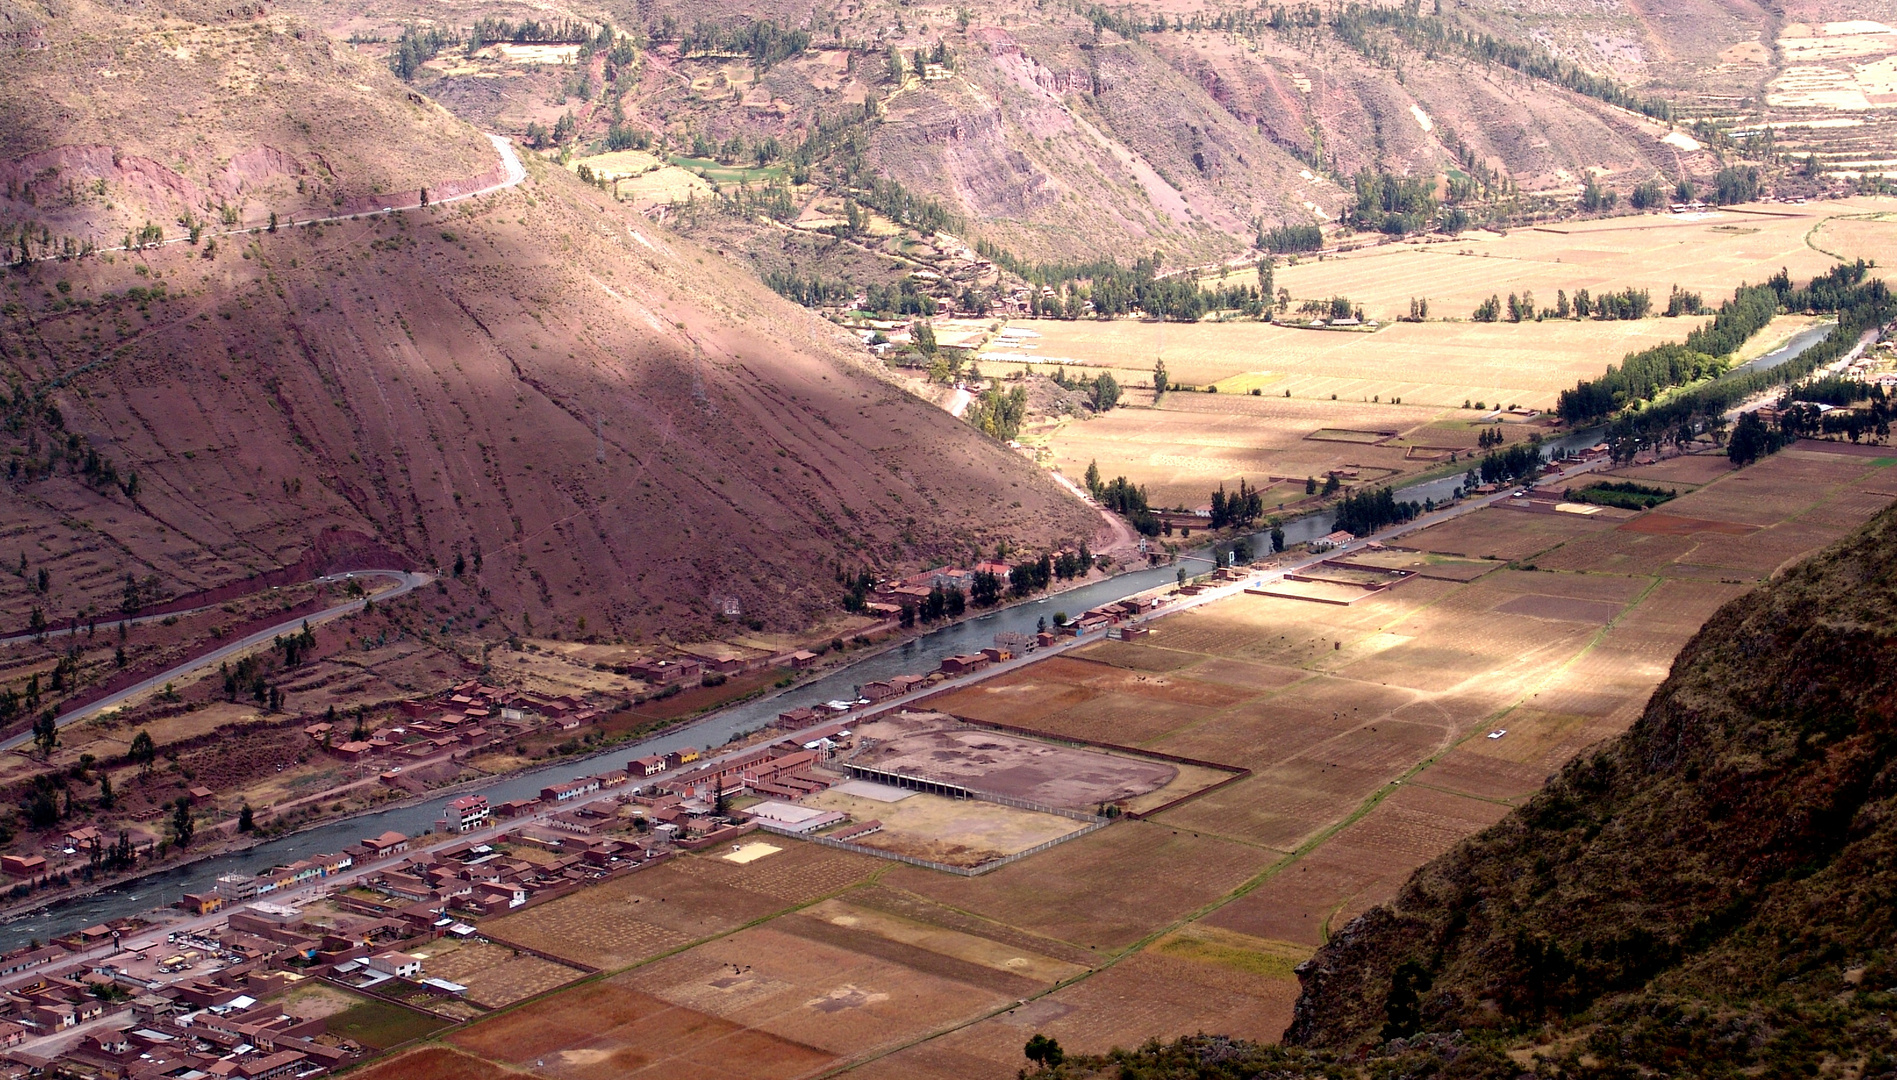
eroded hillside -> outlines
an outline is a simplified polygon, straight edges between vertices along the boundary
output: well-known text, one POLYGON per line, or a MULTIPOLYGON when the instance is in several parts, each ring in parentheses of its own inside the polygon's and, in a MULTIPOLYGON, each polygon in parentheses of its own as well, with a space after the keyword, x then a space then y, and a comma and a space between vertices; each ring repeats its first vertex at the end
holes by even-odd
POLYGON ((495 616, 593 632, 691 631, 736 599, 745 618, 793 629, 836 607, 835 564, 894 566, 992 549, 998 539, 1030 546, 1091 537, 1100 520, 1021 459, 871 372, 857 344, 770 293, 751 276, 652 228, 562 170, 534 166, 520 186, 445 205, 443 195, 490 185, 506 172, 487 139, 294 19, 265 15, 183 24, 175 14, 117 31, 138 47, 102 44, 115 19, 95 11, 86 20, 47 16, 48 48, 10 53, 8 153, 35 162, 37 190, 0 205, 35 232, 108 246, 132 222, 153 222, 167 243, 68 261, 38 260, 9 274, 4 343, 10 406, 9 540, 51 567, 52 592, 9 594, 8 624, 25 624, 28 603, 63 615, 117 610, 125 573, 175 595, 297 560, 328 529, 369 535, 419 567, 479 566, 481 600, 495 616), (69 145, 48 118, 84 107, 84 94, 20 103, 90 48, 139 51, 147 115, 177 103, 192 122, 125 127, 105 150, 87 150, 113 134, 103 113, 87 116, 69 145), (386 216, 308 224, 311 216, 350 212, 355 191, 388 204, 427 187, 432 205, 386 216), (260 154, 284 166, 221 194, 236 164, 260 154), (279 229, 229 236, 217 210, 236 199, 238 223, 282 219, 279 229), (173 40, 218 63, 167 59, 153 43, 173 40), (330 96, 351 106, 302 127, 330 96), (261 80, 231 89, 243 69, 261 80))

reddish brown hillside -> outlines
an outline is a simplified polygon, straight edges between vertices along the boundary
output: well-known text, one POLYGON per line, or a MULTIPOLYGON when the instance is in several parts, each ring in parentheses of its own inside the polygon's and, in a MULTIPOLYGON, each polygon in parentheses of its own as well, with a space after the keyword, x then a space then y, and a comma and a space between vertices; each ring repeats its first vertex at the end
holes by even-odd
MULTIPOLYGON (((728 596, 775 627, 800 627, 838 603, 833 566, 901 566, 1010 543, 1031 547, 1092 536, 1101 521, 1018 456, 889 384, 854 340, 771 294, 746 273, 658 231, 560 169, 535 166, 525 184, 491 196, 387 216, 217 239, 64 261, 42 261, 8 274, 0 369, 10 386, 7 448, 24 467, 0 482, 7 522, 0 543, 51 569, 50 591, 10 575, 0 585, 3 625, 22 624, 31 605, 61 617, 118 609, 127 572, 153 595, 186 592, 296 560, 329 528, 368 533, 417 564, 451 570, 459 554, 486 602, 511 625, 628 633, 703 626, 728 596)), ((357 134, 355 160, 288 138, 270 149, 294 161, 324 159, 341 189, 391 192, 496 167, 485 138, 428 107, 410 115, 404 90, 367 71, 359 110, 381 126, 357 134), (385 161, 369 153, 369 135, 390 148, 385 161), (367 181, 339 165, 361 160, 367 181)), ((118 192, 115 207, 62 206, 66 228, 99 230, 127 204, 159 221, 182 211, 173 188, 118 192)), ((290 26, 255 40, 247 64, 266 70, 330 46, 290 26)), ((240 160, 267 118, 243 117, 208 138, 240 160)), ((114 153, 171 164, 175 148, 128 131, 114 153)), ((77 153, 42 130, 39 145, 16 128, 5 143, 16 156, 77 153)), ((187 168, 172 171, 201 187, 216 183, 187 168)), ((4 64, 39 64, 14 51, 4 64)))

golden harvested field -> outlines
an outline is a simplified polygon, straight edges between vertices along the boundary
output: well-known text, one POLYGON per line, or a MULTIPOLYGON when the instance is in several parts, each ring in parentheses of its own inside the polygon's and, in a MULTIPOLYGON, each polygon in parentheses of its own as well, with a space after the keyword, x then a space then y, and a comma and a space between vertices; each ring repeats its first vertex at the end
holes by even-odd
POLYGON ((641 205, 668 205, 673 202, 694 198, 705 199, 711 196, 711 187, 706 181, 679 167, 670 165, 625 178, 617 184, 616 189, 619 198, 641 205))
POLYGON ((1875 244, 1881 239, 1884 262, 1889 260, 1889 234, 1845 220, 1854 215, 1897 212, 1897 199, 1863 197, 1796 205, 1767 204, 1726 209, 1694 218, 1664 214, 1624 217, 1514 230, 1503 236, 1485 232, 1468 233, 1449 242, 1389 244, 1325 259, 1301 258, 1296 266, 1279 265, 1274 281, 1300 299, 1347 295, 1373 318, 1392 318, 1407 312, 1410 298, 1428 298, 1432 318, 1468 318, 1476 305, 1491 295, 1531 290, 1539 307, 1553 307, 1558 288, 1572 295, 1583 287, 1595 295, 1630 287, 1647 289, 1662 306, 1673 285, 1698 293, 1714 306, 1742 282, 1761 282, 1784 266, 1799 281, 1836 265, 1827 251, 1875 257, 1875 244), (1838 246, 1821 239, 1835 232, 1838 246), (1823 226, 1808 244, 1807 234, 1823 226))
MULTIPOLYGON (((1699 319, 1652 319, 1626 322, 1462 323, 1396 324, 1373 334, 1297 330, 1252 322, 1169 324, 1135 321, 1016 321, 1038 337, 1025 338, 1046 364, 999 363, 992 355, 1029 355, 1019 343, 991 347, 979 365, 989 375, 1030 368, 1044 372, 1059 358, 1087 364, 1077 375, 1108 367, 1123 384, 1150 384, 1155 355, 1162 355, 1173 382, 1219 390, 1170 392, 1154 407, 1141 401, 1090 419, 1070 419, 1023 437, 1050 452, 1053 465, 1066 476, 1081 477, 1091 462, 1107 477, 1122 476, 1146 486, 1155 505, 1203 506, 1218 483, 1233 488, 1241 478, 1262 490, 1267 507, 1294 507, 1306 497, 1304 479, 1338 471, 1353 483, 1388 483, 1447 464, 1450 453, 1467 454, 1476 445, 1477 406, 1548 409, 1564 389, 1601 373, 1628 352, 1684 337, 1699 319)), ((1531 428, 1523 423, 1501 426, 1511 440, 1526 439, 1531 428)))
POLYGON ((614 178, 636 176, 664 167, 666 163, 654 155, 641 150, 624 150, 600 154, 574 160, 570 164, 575 170, 583 164, 596 174, 610 180, 614 178))
POLYGON ((1832 219, 1816 230, 1810 239, 1813 245, 1846 260, 1864 259, 1877 262, 1884 268, 1880 272, 1887 277, 1890 272, 1887 268, 1897 255, 1897 210, 1870 216, 1832 219))
MULTIPOLYGON (((1465 400, 1543 408, 1579 379, 1595 377, 1626 353, 1685 336, 1701 320, 1658 318, 1625 322, 1457 323, 1393 324, 1374 333, 1314 331, 1246 321, 1179 324, 1134 320, 1017 320, 1008 325, 1036 332, 1031 352, 1014 345, 992 345, 979 358, 984 373, 1029 367, 1044 371, 1061 364, 1110 368, 1122 383, 1149 384, 1156 359, 1164 359, 1172 382, 1201 388, 1214 382, 1245 395, 1256 385, 1265 396, 1331 400, 1355 404, 1376 397, 1435 408, 1460 407, 1465 400), (1005 357, 1035 355, 1035 365, 991 359, 997 353, 1005 357), (1244 385, 1223 383, 1245 375, 1244 385)), ((1338 413, 1311 427, 1371 428, 1389 426, 1338 413)))

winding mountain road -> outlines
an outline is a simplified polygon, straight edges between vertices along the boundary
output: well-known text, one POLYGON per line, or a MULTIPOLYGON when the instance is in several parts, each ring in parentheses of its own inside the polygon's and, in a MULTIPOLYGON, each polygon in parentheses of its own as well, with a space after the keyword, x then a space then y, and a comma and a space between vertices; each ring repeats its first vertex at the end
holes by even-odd
MULTIPOLYGON (((316 217, 299 220, 290 217, 279 226, 260 225, 209 232, 211 239, 259 234, 299 225, 332 223, 371 217, 378 215, 467 200, 517 186, 526 179, 528 173, 508 137, 494 134, 484 134, 502 159, 504 175, 501 181, 473 191, 423 202, 419 199, 406 204, 344 214, 316 217)), ((135 245, 129 250, 140 250, 198 241, 183 234, 142 245, 135 245)), ((69 260, 71 255, 54 254, 34 257, 33 262, 52 262, 69 260)), ((128 250, 124 248, 103 248, 99 251, 128 250)))
MULTIPOLYGON (((197 670, 270 642, 278 636, 300 632, 305 623, 315 626, 360 610, 373 600, 390 600, 434 581, 434 575, 396 570, 360 570, 315 579, 320 582, 342 581, 365 577, 383 577, 395 580, 396 586, 379 594, 350 600, 315 613, 290 619, 226 644, 174 666, 100 700, 72 710, 55 718, 56 726, 63 727, 116 707, 139 695, 148 693, 197 670)), ((9 751, 30 741, 33 734, 29 731, 0 741, 0 752, 9 751)))

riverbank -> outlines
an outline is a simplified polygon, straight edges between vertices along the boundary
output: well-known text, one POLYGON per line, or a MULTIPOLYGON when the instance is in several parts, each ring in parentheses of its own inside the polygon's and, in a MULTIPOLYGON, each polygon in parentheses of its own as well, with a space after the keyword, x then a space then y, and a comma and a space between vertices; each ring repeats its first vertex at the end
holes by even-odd
MULTIPOLYGON (((126 897, 160 887, 174 900, 178 893, 208 889, 219 874, 289 862, 319 852, 340 850, 364 836, 392 829, 417 836, 432 826, 438 805, 467 793, 489 793, 491 802, 532 796, 547 784, 601 771, 600 761, 695 746, 722 748, 769 726, 781 710, 854 695, 856 684, 935 668, 941 658, 980 647, 954 641, 979 623, 1025 623, 1029 633, 1052 598, 1088 591, 1082 610, 1153 586, 1126 588, 1128 578, 1154 576, 1153 568, 1136 567, 1082 581, 1059 582, 1059 589, 940 622, 919 633, 899 634, 853 653, 847 663, 837 664, 786 687, 773 687, 655 727, 643 728, 587 751, 534 762, 519 768, 463 780, 346 813, 312 819, 284 832, 200 848, 187 856, 110 879, 37 893, 0 909, 0 926, 16 927, 22 920, 60 922, 59 912, 80 911, 81 926, 144 910, 124 910, 126 897), (1103 600, 1090 594, 1101 590, 1116 594, 1103 600)), ((27 935, 0 933, 0 946, 7 938, 27 935)), ((39 939, 57 935, 50 925, 39 939)), ((990 627, 990 636, 1005 627, 990 627)))

